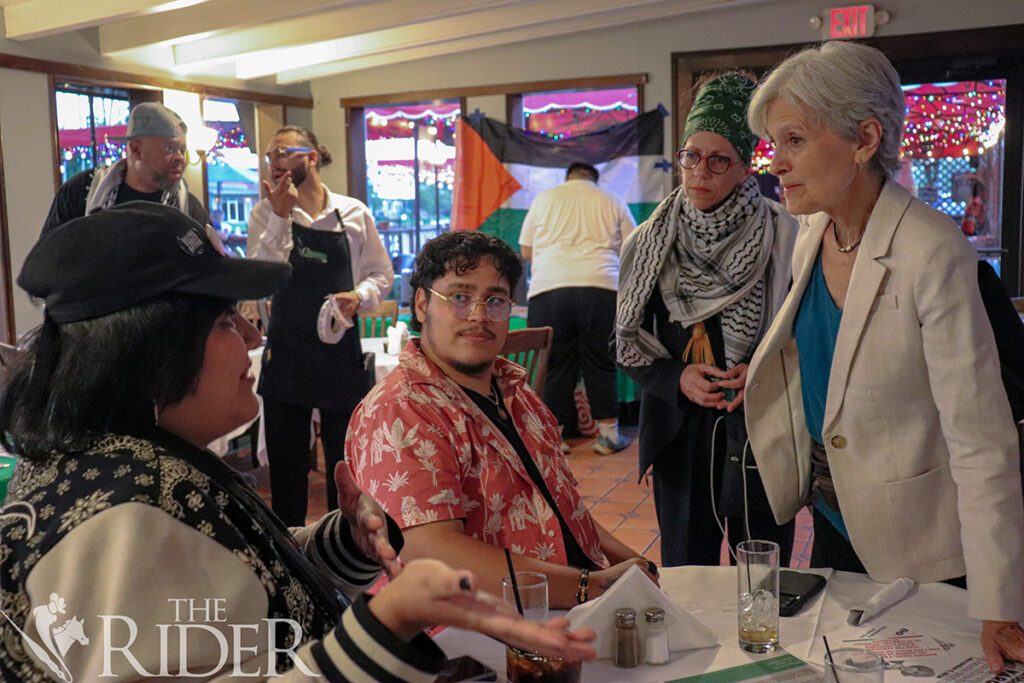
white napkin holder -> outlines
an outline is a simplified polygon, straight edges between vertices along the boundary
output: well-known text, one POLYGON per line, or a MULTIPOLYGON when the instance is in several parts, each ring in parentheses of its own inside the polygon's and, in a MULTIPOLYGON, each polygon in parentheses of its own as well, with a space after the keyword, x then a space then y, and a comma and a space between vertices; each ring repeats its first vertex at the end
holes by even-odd
POLYGON ((597 599, 574 607, 567 615, 573 629, 589 626, 595 630, 597 637, 593 644, 600 659, 613 657, 614 651, 614 616, 617 609, 627 607, 636 609, 638 628, 643 628, 644 620, 643 611, 650 607, 659 607, 665 610, 665 623, 668 634, 670 651, 682 651, 716 646, 719 642, 713 631, 684 608, 671 600, 650 580, 638 566, 633 566, 614 583, 610 589, 597 599))
POLYGON ((397 356, 408 342, 409 336, 408 325, 403 321, 399 321, 387 329, 387 338, 386 353, 393 356, 397 356))

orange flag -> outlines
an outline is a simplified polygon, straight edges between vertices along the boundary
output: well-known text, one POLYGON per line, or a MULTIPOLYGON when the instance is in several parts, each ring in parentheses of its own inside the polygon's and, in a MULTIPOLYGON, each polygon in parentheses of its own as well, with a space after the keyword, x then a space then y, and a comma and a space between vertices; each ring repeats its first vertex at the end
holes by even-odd
POLYGON ((476 131, 461 118, 456 123, 456 153, 457 163, 453 197, 451 228, 455 230, 477 230, 485 220, 522 186, 507 170, 476 131))

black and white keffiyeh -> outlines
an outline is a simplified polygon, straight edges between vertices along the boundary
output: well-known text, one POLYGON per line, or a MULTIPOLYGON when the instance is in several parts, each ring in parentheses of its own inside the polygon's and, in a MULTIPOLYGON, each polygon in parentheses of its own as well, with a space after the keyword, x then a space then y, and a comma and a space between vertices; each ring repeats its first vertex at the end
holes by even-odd
MULTIPOLYGON (((108 167, 99 167, 95 169, 92 180, 87 193, 85 215, 89 215, 99 210, 111 208, 115 204, 119 187, 125 176, 127 167, 127 162, 124 158, 108 167)), ((188 192, 187 187, 183 179, 179 179, 175 185, 163 191, 160 202, 186 212, 188 204, 188 192)))
POLYGON ((697 209, 687 200, 683 186, 677 187, 657 208, 626 244, 621 258, 618 308, 616 324, 617 360, 623 366, 643 366, 670 355, 656 336, 641 328, 646 305, 656 286, 660 291, 671 320, 687 327, 721 312, 727 368, 746 360, 764 332, 773 310, 770 261, 775 235, 776 217, 768 202, 761 196, 754 176, 748 176, 718 208, 706 213, 697 209))

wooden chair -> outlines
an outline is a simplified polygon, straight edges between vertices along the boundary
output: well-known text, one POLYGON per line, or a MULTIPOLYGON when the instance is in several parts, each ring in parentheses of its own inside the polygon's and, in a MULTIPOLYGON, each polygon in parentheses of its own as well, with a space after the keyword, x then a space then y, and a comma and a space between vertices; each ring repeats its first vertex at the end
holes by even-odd
POLYGON ((553 339, 553 328, 549 326, 535 328, 526 328, 509 332, 500 354, 506 358, 524 367, 527 371, 527 380, 530 385, 538 394, 542 394, 544 385, 549 357, 553 339))
POLYGON ((377 309, 360 316, 360 338, 383 337, 387 335, 387 329, 398 321, 398 300, 386 300, 381 302, 377 309))

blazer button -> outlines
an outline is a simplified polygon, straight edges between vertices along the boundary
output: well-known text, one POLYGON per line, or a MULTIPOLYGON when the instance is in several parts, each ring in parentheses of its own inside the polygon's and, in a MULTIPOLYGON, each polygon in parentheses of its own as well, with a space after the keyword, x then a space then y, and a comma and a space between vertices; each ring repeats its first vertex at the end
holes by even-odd
POLYGON ((847 442, 844 436, 838 435, 831 438, 830 442, 833 447, 839 449, 845 448, 847 442))

